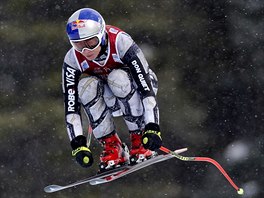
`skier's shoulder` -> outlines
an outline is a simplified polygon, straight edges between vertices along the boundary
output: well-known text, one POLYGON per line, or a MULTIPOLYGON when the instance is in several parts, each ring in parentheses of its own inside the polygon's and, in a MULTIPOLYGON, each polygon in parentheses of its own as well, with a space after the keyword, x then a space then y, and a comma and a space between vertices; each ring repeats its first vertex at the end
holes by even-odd
POLYGON ((120 28, 112 25, 106 25, 106 29, 108 34, 111 35, 116 35, 116 42, 124 42, 131 41, 132 39, 130 35, 126 32, 120 28))
POLYGON ((111 34, 117 34, 121 32, 124 32, 122 29, 116 26, 107 24, 106 27, 105 26, 107 32, 111 34))
POLYGON ((131 36, 126 32, 115 26, 109 25, 107 25, 107 31, 109 35, 109 36, 114 35, 115 35, 115 40, 109 39, 115 42, 115 44, 117 52, 120 56, 122 58, 127 51, 132 45, 134 42, 131 36))
POLYGON ((64 64, 65 64, 75 69, 78 69, 79 68, 78 65, 75 55, 75 52, 73 48, 69 49, 64 58, 64 64))

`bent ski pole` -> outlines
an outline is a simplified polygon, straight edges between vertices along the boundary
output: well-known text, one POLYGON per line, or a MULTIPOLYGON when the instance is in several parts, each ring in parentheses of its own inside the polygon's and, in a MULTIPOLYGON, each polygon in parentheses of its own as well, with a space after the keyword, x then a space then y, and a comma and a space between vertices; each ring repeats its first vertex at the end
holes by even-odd
POLYGON ((164 152, 167 153, 168 153, 183 161, 203 161, 208 162, 212 164, 217 167, 220 172, 222 173, 232 186, 237 192, 239 195, 243 195, 244 194, 244 190, 243 189, 238 187, 229 176, 219 163, 213 159, 206 157, 186 157, 178 154, 172 151, 165 147, 161 146, 159 149, 164 152))

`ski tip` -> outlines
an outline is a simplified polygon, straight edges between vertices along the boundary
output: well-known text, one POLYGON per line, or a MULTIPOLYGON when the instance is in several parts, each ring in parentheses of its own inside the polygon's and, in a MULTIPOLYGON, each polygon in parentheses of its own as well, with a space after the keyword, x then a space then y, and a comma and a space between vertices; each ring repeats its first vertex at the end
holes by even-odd
POLYGON ((44 190, 46 193, 50 193, 55 192, 61 189, 61 186, 57 185, 48 185, 50 186, 46 186, 44 189, 44 190))

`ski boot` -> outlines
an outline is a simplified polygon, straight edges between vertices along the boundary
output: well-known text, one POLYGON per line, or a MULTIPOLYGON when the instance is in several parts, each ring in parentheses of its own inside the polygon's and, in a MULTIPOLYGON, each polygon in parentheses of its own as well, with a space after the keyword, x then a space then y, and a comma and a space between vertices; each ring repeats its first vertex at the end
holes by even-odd
POLYGON ((97 172, 101 173, 106 171, 112 169, 120 167, 129 163, 129 153, 128 149, 126 145, 122 143, 116 132, 115 132, 104 137, 99 140, 100 142, 103 146, 103 151, 100 157, 99 171, 97 172))
POLYGON ((158 154, 154 151, 149 150, 144 148, 141 141, 142 136, 142 132, 141 131, 139 132, 131 132, 130 135, 131 144, 131 148, 129 154, 130 152, 130 163, 132 164, 136 164, 144 161, 153 157, 157 155, 158 154))

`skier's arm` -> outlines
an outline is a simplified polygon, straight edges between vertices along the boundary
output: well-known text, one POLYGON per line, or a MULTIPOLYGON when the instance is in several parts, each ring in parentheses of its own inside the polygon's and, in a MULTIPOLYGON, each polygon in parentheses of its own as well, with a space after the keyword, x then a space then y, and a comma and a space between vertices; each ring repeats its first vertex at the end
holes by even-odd
POLYGON ((87 140, 83 133, 81 118, 80 108, 81 106, 78 100, 78 83, 81 73, 77 68, 73 54, 73 50, 70 50, 65 57, 63 65, 62 74, 62 85, 64 98, 65 116, 66 123, 68 135, 70 139, 72 150, 73 148, 72 154, 76 159, 79 164, 84 167, 88 167, 92 165, 93 159, 91 152, 87 146, 87 140))
POLYGON ((63 63, 62 78, 62 83, 64 99, 65 117, 66 124, 67 130, 70 140, 71 140, 77 136, 82 135, 83 135, 81 119, 80 110, 80 104, 78 101, 78 92, 77 88, 78 84, 78 80, 80 76, 80 71, 72 67, 65 62, 63 63))
POLYGON ((145 58, 143 53, 136 43, 128 36, 124 33, 123 37, 119 37, 119 43, 117 43, 117 48, 122 61, 129 67, 134 80, 136 82, 138 91, 140 92, 143 98, 144 114, 144 120, 146 125, 145 128, 145 132, 143 136, 143 144, 145 148, 153 150, 157 149, 161 146, 162 142, 159 124, 159 115, 158 108, 149 72, 149 66, 145 58), (128 48, 126 51, 126 47, 128 48))
POLYGON ((150 122, 158 124, 159 122, 158 113, 158 109, 154 91, 153 92, 153 87, 150 76, 149 71, 149 66, 145 58, 143 53, 136 43, 132 39, 129 35, 123 33, 119 35, 117 42, 117 50, 121 59, 123 63, 129 67, 132 75, 137 85, 137 89, 143 97, 143 103, 145 111, 144 116, 145 124, 150 122))

